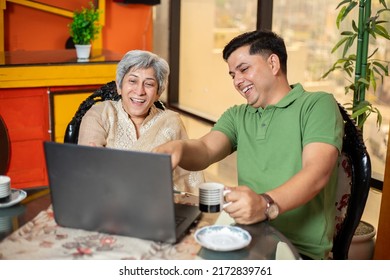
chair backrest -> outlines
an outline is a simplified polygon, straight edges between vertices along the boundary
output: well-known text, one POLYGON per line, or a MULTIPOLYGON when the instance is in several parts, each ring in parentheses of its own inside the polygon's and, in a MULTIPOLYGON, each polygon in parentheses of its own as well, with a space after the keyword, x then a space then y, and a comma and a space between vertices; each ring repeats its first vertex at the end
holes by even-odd
POLYGON ((10 141, 7 127, 1 115, 0 116, 0 175, 4 175, 7 173, 9 166, 10 159, 11 149, 10 141))
MULTIPOLYGON (((79 130, 82 118, 85 114, 95 103, 107 100, 111 100, 118 101, 121 97, 117 92, 116 84, 115 81, 111 81, 98 89, 83 101, 79 106, 74 116, 67 126, 65 133, 64 140, 65 143, 72 143, 77 144, 78 140, 79 130)), ((156 101, 154 104, 159 108, 164 110, 165 108, 161 101, 156 101)))
POLYGON ((350 117, 344 107, 339 104, 339 108, 344 121, 344 134, 342 152, 342 157, 339 168, 338 186, 335 207, 336 205, 336 228, 333 242, 332 259, 348 259, 348 252, 353 236, 362 216, 370 189, 371 171, 371 163, 369 155, 364 144, 361 131, 350 117))

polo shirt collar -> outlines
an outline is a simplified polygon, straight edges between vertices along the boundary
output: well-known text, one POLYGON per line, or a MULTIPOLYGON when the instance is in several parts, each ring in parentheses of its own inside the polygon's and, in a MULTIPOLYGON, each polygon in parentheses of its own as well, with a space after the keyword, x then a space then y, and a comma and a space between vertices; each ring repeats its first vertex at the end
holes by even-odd
POLYGON ((291 85, 291 89, 292 88, 288 94, 281 100, 276 104, 275 103, 275 107, 281 107, 279 108, 287 107, 291 104, 298 98, 301 96, 304 91, 304 90, 301 84, 300 83, 296 83, 298 84, 291 85))
MULTIPOLYGON (((298 84, 291 85, 291 89, 289 93, 281 100, 276 104, 270 106, 273 106, 281 108, 287 107, 295 101, 304 91, 303 87, 300 83, 296 83, 298 84)), ((246 105, 247 112, 256 113, 264 111, 264 109, 262 108, 255 108, 249 105, 246 105)))

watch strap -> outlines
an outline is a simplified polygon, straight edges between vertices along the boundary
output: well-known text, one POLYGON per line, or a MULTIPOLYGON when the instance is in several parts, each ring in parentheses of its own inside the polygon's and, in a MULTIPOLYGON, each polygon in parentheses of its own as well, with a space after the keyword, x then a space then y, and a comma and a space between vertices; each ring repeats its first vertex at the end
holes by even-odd
POLYGON ((277 214, 273 217, 270 216, 270 209, 274 207, 276 207, 277 210, 278 208, 278 207, 274 201, 268 194, 264 193, 263 193, 261 194, 260 194, 265 200, 267 204, 266 207, 265 211, 265 215, 267 219, 268 220, 272 220, 276 218, 277 214))
MULTIPOLYGON (((271 205, 269 204, 273 204, 275 203, 273 199, 266 193, 261 193, 263 194, 259 194, 266 200, 267 204, 271 205)), ((268 205, 267 207, 269 207, 268 205)))

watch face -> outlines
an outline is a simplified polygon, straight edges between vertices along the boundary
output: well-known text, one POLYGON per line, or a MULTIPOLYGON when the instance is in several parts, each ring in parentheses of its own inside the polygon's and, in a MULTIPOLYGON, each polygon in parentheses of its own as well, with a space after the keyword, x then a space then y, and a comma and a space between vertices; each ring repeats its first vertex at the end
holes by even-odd
POLYGON ((277 205, 275 204, 271 204, 269 208, 268 207, 267 215, 268 213, 268 218, 271 220, 275 219, 278 215, 279 213, 279 209, 277 205))

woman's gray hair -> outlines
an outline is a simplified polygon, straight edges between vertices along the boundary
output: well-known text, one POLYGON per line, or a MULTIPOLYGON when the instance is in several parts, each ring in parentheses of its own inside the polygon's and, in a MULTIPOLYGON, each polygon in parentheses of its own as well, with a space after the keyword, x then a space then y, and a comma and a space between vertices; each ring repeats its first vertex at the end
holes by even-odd
POLYGON ((158 84, 158 94, 160 95, 165 90, 168 83, 168 77, 170 70, 168 63, 162 58, 155 54, 148 51, 140 50, 133 50, 126 53, 118 64, 116 72, 116 81, 118 89, 121 89, 124 76, 131 70, 153 68, 155 73, 158 84))

